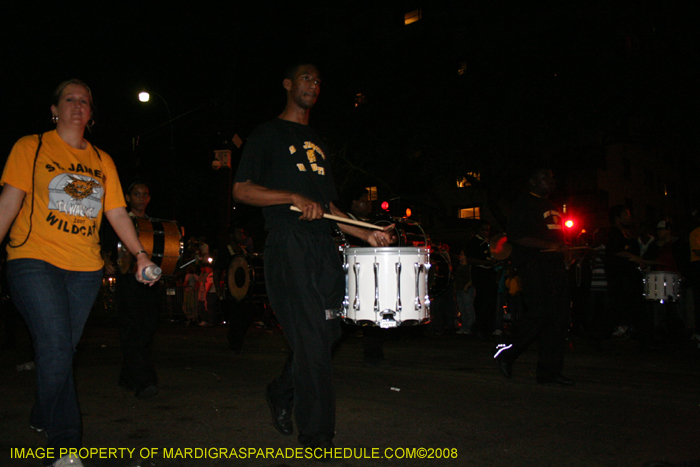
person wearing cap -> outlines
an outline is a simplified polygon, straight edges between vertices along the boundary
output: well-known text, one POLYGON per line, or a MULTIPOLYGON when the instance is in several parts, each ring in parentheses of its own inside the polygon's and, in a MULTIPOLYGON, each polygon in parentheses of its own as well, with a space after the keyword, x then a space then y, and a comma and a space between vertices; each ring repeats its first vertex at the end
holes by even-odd
POLYGON ((688 261, 684 258, 683 245, 684 242, 677 242, 681 239, 672 235, 672 226, 669 221, 663 220, 656 225, 656 239, 649 247, 645 255, 645 259, 656 262, 650 266, 652 271, 665 271, 681 273, 681 269, 685 269, 688 261))

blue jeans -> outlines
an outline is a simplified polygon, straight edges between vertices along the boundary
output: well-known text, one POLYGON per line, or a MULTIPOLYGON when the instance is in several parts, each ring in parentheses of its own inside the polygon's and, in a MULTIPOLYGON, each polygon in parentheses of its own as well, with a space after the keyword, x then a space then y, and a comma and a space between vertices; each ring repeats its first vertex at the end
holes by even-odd
MULTIPOLYGON (((7 262, 8 279, 12 299, 27 323, 33 339, 36 369, 36 399, 29 422, 34 426, 45 429, 48 437, 47 447, 53 448, 57 454, 60 448, 82 448, 82 436, 81 417, 74 384, 73 367, 73 356, 92 306, 100 289, 102 270, 91 272, 68 271, 37 259, 18 259, 7 262)), ((50 464, 52 459, 44 459, 50 464)))

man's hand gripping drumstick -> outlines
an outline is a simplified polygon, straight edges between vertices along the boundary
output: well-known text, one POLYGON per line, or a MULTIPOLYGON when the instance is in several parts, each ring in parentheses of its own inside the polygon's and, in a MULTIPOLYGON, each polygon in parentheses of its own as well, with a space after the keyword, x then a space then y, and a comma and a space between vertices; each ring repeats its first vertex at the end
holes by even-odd
MULTIPOLYGON (((363 239, 372 246, 379 247, 384 247, 396 242, 396 237, 392 232, 394 229, 394 224, 387 226, 379 226, 360 221, 355 220, 348 217, 331 203, 330 205, 331 211, 335 214, 322 213, 321 217, 340 222, 339 228, 345 233, 363 239)), ((306 213, 293 204, 289 209, 297 212, 302 212, 301 220, 309 220, 319 218, 317 217, 309 218, 306 213)))

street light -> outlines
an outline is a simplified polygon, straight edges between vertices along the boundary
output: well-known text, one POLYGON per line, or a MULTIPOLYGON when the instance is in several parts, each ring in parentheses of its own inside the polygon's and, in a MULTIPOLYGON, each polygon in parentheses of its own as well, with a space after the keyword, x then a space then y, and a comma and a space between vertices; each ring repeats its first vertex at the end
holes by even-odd
POLYGON ((174 146, 174 131, 172 122, 173 120, 168 104, 164 97, 159 94, 154 92, 150 93, 146 91, 143 91, 138 94, 139 101, 145 103, 150 101, 151 94, 161 99, 165 106, 168 116, 168 121, 158 127, 151 129, 153 130, 162 126, 169 123, 170 129, 170 149, 172 150, 174 146))

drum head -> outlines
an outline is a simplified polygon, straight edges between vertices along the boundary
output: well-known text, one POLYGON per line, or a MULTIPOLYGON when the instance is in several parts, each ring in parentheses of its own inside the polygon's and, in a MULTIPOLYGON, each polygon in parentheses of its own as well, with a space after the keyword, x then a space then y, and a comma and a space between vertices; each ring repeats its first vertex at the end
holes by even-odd
POLYGON ((249 294, 251 287, 251 272, 250 265, 246 257, 242 255, 236 255, 233 258, 229 266, 227 277, 228 289, 232 297, 238 301, 244 300, 249 294))
POLYGON ((512 245, 507 242, 507 238, 505 233, 495 235, 490 241, 489 244, 489 249, 492 255, 495 259, 500 261, 507 259, 510 255, 512 251, 512 245))

